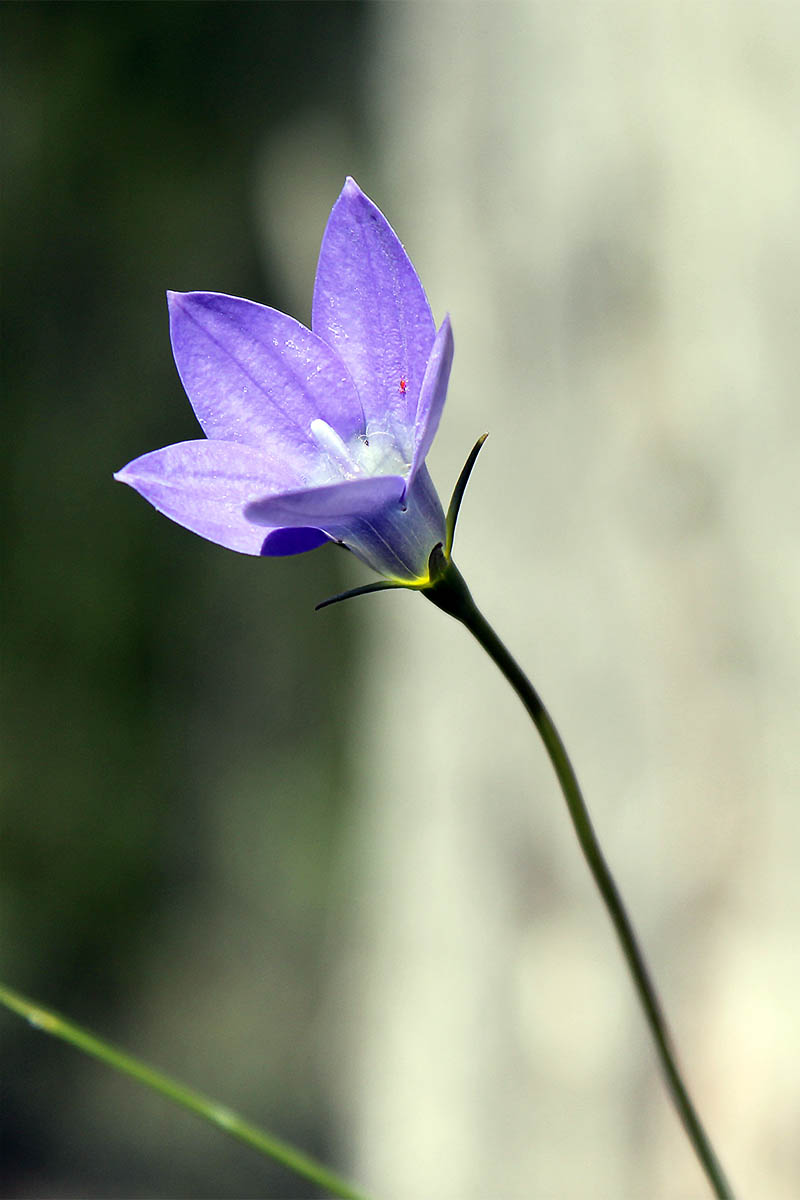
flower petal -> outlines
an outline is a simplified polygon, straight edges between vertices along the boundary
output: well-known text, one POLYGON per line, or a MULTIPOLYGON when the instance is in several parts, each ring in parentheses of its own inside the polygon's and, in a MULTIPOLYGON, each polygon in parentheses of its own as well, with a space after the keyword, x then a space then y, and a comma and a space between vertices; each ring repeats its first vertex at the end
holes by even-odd
POLYGON ((334 530, 352 518, 367 518, 394 501, 399 503, 405 489, 405 481, 401 476, 385 475, 343 481, 319 487, 305 488, 264 496, 249 503, 244 510, 246 518, 256 525, 283 526, 313 525, 325 530, 334 530))
MULTIPOLYGON (((316 548, 330 540, 328 535, 321 530, 307 527, 274 528, 263 540, 261 551, 261 556, 288 556, 306 552, 316 548)), ((263 537, 263 528, 261 532, 263 537)))
POLYGON ((354 517, 341 529, 333 528, 329 531, 371 568, 388 578, 418 584, 427 580, 430 555, 436 545, 443 542, 446 532, 444 512, 424 463, 408 488, 402 504, 388 504, 369 516, 354 517))
POLYGON ((415 435, 416 441, 409 479, 410 484, 424 461, 436 434, 444 406, 454 351, 454 342, 449 317, 446 316, 437 334, 422 384, 415 424, 415 435))
POLYGON ((168 293, 171 338, 176 365, 199 422, 208 438, 268 449, 272 455, 302 471, 312 469, 320 452, 309 431, 312 419, 323 418, 346 440, 364 429, 364 417, 353 381, 339 358, 324 341, 289 316, 250 301, 214 293, 173 293, 168 293))
POLYGON ((114 478, 133 487, 158 510, 177 523, 211 541, 243 553, 260 555, 265 538, 264 531, 244 518, 243 509, 248 500, 271 488, 286 487, 288 473, 276 476, 266 455, 251 447, 228 442, 201 440, 179 443, 141 456, 116 473, 114 478))
POLYGON ((379 209, 366 197, 352 178, 348 178, 329 218, 321 247, 314 292, 312 328, 338 352, 355 382, 368 423, 374 428, 393 433, 410 460, 413 427, 423 376, 435 337, 435 326, 425 293, 405 250, 379 209))

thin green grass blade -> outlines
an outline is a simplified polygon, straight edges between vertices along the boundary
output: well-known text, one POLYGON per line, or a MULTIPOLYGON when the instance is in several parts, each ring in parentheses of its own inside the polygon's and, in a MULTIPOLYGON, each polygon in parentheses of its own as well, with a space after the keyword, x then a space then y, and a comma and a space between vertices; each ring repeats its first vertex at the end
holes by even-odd
POLYGON ((365 1196, 325 1166, 291 1145, 251 1124, 235 1112, 145 1064, 57 1014, 44 1008, 0 984, 0 1002, 38 1029, 56 1037, 155 1091, 199 1116, 217 1128, 317 1185, 325 1195, 332 1195, 347 1200, 368 1200, 365 1196))

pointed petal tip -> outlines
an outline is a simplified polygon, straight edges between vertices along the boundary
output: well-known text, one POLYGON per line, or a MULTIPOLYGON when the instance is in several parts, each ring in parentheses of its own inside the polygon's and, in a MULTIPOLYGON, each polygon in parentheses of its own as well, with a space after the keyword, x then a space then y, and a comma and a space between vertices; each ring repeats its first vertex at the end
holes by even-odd
POLYGON ((345 181, 337 202, 344 202, 349 205, 364 206, 377 209, 377 207, 367 194, 366 194, 353 177, 348 175, 345 181))
POLYGON ((196 301, 202 301, 208 297, 217 295, 217 293, 199 290, 185 291, 180 291, 167 289, 166 294, 169 310, 186 308, 186 305, 196 301))
MULTIPOLYGON (((167 289, 166 294, 167 302, 170 313, 182 312, 194 305, 204 306, 219 300, 229 300, 238 301, 239 297, 231 297, 226 294, 205 290, 178 291, 167 289)), ((250 301, 241 301, 251 305, 257 303, 250 301)))
POLYGON ((191 302, 192 298, 200 294, 195 292, 186 292, 167 289, 166 294, 168 313, 171 320, 177 319, 179 315, 187 308, 187 302, 191 302))

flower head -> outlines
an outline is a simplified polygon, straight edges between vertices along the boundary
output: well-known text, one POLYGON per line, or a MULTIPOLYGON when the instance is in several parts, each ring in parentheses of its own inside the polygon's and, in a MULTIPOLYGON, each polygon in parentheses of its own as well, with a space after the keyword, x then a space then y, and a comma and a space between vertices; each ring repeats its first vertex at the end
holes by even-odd
POLYGON ((244 299, 204 292, 168 293, 171 339, 177 368, 205 438, 172 445, 137 458, 114 476, 139 492, 159 511, 202 537, 237 551, 258 555, 291 555, 332 541, 344 545, 386 579, 419 586, 427 582, 430 551, 445 540, 445 517, 424 463, 443 409, 453 352, 453 337, 447 317, 437 332, 424 290, 404 249, 383 215, 349 177, 332 211, 323 238, 315 282, 311 331, 286 314, 244 299))

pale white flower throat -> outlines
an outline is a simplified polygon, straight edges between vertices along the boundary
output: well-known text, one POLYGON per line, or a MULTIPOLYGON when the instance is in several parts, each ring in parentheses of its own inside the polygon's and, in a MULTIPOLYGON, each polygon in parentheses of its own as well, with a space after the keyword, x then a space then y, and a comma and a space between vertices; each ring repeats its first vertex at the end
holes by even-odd
POLYGON ((338 479, 353 479, 369 476, 393 474, 406 475, 411 465, 405 461, 394 438, 388 433, 377 430, 368 430, 366 434, 356 435, 348 444, 324 419, 316 418, 310 423, 310 432, 317 445, 327 458, 327 463, 321 463, 328 483, 338 479))

